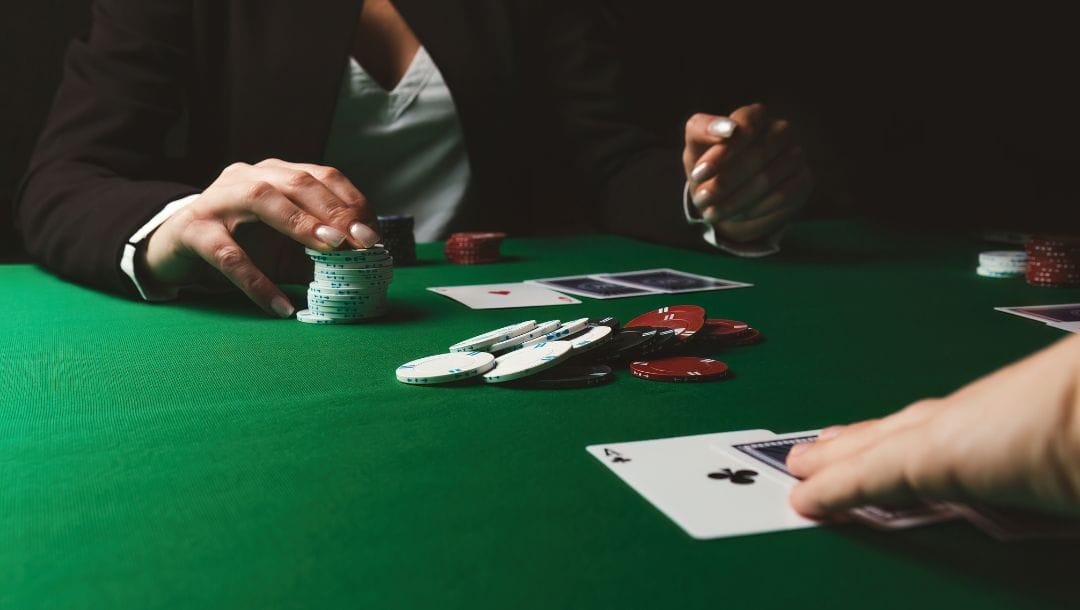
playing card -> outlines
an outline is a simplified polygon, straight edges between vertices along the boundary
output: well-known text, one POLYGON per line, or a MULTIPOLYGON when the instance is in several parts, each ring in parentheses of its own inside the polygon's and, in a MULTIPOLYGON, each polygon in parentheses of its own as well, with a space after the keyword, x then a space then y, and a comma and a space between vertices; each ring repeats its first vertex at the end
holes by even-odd
POLYGON ((649 289, 669 294, 748 287, 752 284, 692 274, 666 268, 597 275, 596 278, 633 287, 649 289))
POLYGON ((631 286, 624 284, 608 281, 598 277, 585 275, 529 280, 525 283, 540 285, 566 293, 598 299, 620 298, 653 294, 660 292, 649 288, 631 286))
MULTIPOLYGON (((888 530, 903 529, 945 521, 958 517, 958 512, 953 505, 940 502, 922 502, 909 506, 896 506, 872 505, 852 509, 849 513, 854 519, 875 527, 888 530)), ((733 449, 769 467, 768 476, 778 476, 791 481, 797 480, 786 467, 786 460, 791 448, 798 444, 816 441, 820 429, 779 435, 769 435, 727 445, 715 444, 712 449, 725 455, 733 449)))
POLYGON ((1007 541, 1061 538, 1080 538, 1080 519, 1061 517, 1017 509, 953 504, 954 509, 969 521, 998 540, 1007 541))
POLYGON ((455 300, 473 309, 490 309, 577 304, 582 301, 537 285, 522 283, 504 283, 502 284, 472 285, 427 288, 428 290, 455 300))
MULTIPOLYGON (((1029 306, 1009 307, 998 307, 994 310, 1018 316, 1043 322, 1061 328, 1058 324, 1080 324, 1080 303, 1072 303, 1069 304, 1029 306)), ((1069 330, 1071 326, 1063 328, 1069 330)))
POLYGON ((1064 330, 1071 333, 1080 334, 1080 322, 1059 322, 1055 323, 1048 323, 1048 326, 1059 329, 1064 330))
POLYGON ((751 463, 744 455, 719 455, 711 446, 727 446, 772 435, 764 429, 622 443, 591 445, 587 450, 690 535, 699 539, 719 538, 817 526, 817 522, 803 517, 790 508, 788 494, 795 480, 761 476, 762 468, 751 463))

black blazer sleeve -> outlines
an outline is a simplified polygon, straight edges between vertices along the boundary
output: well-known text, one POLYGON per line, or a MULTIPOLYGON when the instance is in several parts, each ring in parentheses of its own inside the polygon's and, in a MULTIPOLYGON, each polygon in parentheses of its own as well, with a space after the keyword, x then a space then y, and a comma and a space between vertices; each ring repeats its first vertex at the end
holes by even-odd
POLYGON ((599 200, 596 214, 601 229, 650 241, 686 247, 703 247, 700 228, 687 224, 681 203, 685 181, 679 147, 663 142, 654 134, 632 124, 622 98, 620 64, 610 43, 609 24, 598 1, 566 0, 546 0, 540 3, 544 23, 537 46, 540 54, 534 60, 543 71, 551 107, 557 113, 562 135, 580 171, 596 183, 599 200))
POLYGON ((44 265, 69 279, 134 296, 135 288, 120 270, 119 263, 125 241, 168 202, 201 190, 172 177, 172 160, 165 158, 166 138, 181 116, 184 76, 191 34, 191 3, 179 0, 145 0, 141 2, 99 0, 93 5, 94 19, 88 38, 72 43, 66 56, 63 77, 48 121, 33 156, 17 202, 17 220, 29 251, 44 265))

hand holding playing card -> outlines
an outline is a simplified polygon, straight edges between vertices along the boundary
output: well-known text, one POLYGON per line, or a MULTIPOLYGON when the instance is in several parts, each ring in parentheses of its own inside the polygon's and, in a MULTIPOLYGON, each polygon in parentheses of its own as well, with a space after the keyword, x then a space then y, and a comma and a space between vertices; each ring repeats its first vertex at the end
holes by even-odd
POLYGON ((683 161, 694 206, 706 221, 713 225, 722 237, 738 243, 746 243, 765 238, 779 231, 806 202, 813 187, 813 180, 802 151, 794 142, 787 122, 769 117, 764 105, 754 104, 735 110, 728 118, 697 113, 687 123, 683 161))
POLYGON ((972 384, 943 399, 918 402, 889 417, 824 430, 818 442, 792 448, 787 464, 794 475, 807 479, 793 490, 790 502, 803 515, 819 517, 871 503, 900 503, 926 498, 1014 506, 1080 517, 1080 337, 1067 339, 972 384))

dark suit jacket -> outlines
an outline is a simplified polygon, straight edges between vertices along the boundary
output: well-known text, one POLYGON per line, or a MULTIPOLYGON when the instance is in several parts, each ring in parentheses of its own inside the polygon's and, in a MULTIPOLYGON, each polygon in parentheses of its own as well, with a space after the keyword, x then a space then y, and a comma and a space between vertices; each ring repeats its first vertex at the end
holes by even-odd
MULTIPOLYGON (((204 189, 228 163, 276 157, 298 162, 321 162, 338 91, 361 7, 360 0, 186 0, 98 0, 94 7, 94 23, 88 39, 71 44, 62 82, 21 191, 18 216, 29 251, 48 267, 76 281, 134 295, 133 285, 118 269, 124 241, 167 202, 204 189)), ((473 171, 470 200, 459 228, 502 228, 520 234, 535 226, 546 210, 523 209, 522 170, 539 125, 557 125, 569 159, 599 186, 587 209, 572 210, 604 230, 675 244, 694 244, 698 234, 685 224, 678 202, 682 183, 678 150, 666 149, 621 118, 615 63, 604 43, 599 9, 589 0, 394 0, 443 73, 458 107, 473 171), (538 107, 545 117, 527 116, 538 107)))

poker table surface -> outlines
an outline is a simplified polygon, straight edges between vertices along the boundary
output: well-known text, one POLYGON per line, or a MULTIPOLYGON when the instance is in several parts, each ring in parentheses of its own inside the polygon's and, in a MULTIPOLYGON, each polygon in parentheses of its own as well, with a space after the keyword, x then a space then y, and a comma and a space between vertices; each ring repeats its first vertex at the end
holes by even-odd
POLYGON ((168 304, 143 304, 67 283, 32 265, 0 267, 0 608, 317 607, 408 608, 1045 608, 1077 605, 1076 542, 999 543, 963 521, 892 533, 848 525, 703 541, 692 539, 588 453, 586 445, 756 428, 788 432, 881 416, 923 397, 938 396, 1062 337, 1063 332, 993 310, 994 306, 1080 302, 1080 291, 1029 287, 1021 280, 980 279, 974 272, 979 250, 997 249, 969 237, 910 232, 850 221, 813 221, 794 225, 779 256, 751 259, 670 248, 607 235, 507 240, 500 264, 449 266, 438 244, 420 244, 421 265, 396 270, 389 318, 361 325, 319 326, 268 318, 238 297, 192 298, 168 304), (719 353, 735 375, 722 383, 661 383, 637 379, 622 369, 613 383, 595 388, 545 391, 469 384, 425 388, 397 383, 393 370, 406 361, 443 351, 455 341, 520 320, 612 315, 624 321, 650 309, 680 303, 701 304, 712 316, 746 320, 765 334, 766 342, 719 353), (474 311, 424 288, 666 267, 753 283, 753 288, 612 300, 539 308, 474 311))

